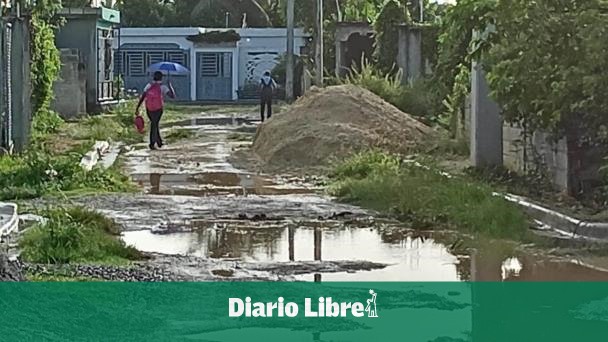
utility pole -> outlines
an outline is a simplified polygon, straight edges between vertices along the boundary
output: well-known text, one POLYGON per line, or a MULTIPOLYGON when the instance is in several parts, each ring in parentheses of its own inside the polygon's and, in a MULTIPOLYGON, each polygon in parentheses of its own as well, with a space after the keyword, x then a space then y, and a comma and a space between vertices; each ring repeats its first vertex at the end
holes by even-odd
POLYGON ((324 62, 323 59, 324 54, 323 37, 323 0, 316 0, 317 7, 316 20, 316 34, 317 32, 316 41, 316 54, 315 58, 316 64, 316 85, 319 87, 323 87, 324 62))
POLYGON ((291 103, 294 99, 294 0, 287 0, 287 54, 286 77, 286 100, 291 103))

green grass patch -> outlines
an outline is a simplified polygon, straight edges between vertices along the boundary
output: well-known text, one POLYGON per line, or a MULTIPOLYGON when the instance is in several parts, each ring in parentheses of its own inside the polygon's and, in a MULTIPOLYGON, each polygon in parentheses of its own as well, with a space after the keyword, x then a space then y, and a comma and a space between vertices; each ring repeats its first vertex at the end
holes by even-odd
POLYGON ((90 190, 109 192, 125 192, 132 191, 135 187, 129 178, 121 173, 119 167, 115 166, 108 169, 97 167, 90 171, 86 171, 80 167, 80 161, 82 154, 73 152, 62 155, 55 155, 50 152, 32 149, 20 155, 0 157, 0 200, 13 200, 39 197, 45 195, 66 192, 80 192, 90 190))
POLYGON ((118 226, 98 213, 82 208, 75 207, 73 208, 55 208, 43 210, 37 214, 47 218, 48 222, 36 225, 26 231, 19 242, 24 260, 33 263, 63 264, 78 263, 124 264, 132 260, 141 260, 141 253, 134 248, 126 245, 118 236, 118 226))
POLYGON ((87 172, 80 167, 80 161, 83 155, 91 149, 95 140, 111 140, 132 143, 142 141, 143 136, 137 133, 133 125, 133 103, 116 109, 112 115, 95 116, 83 118, 76 122, 65 122, 55 113, 51 112, 38 114, 33 123, 32 143, 25 152, 17 155, 0 157, 0 200, 13 200, 33 198, 49 195, 73 192, 78 193, 91 191, 98 192, 120 192, 131 191, 136 188, 127 176, 123 175, 119 166, 103 169, 99 167, 87 172))
POLYGON ((356 155, 337 166, 334 171, 332 184, 330 191, 344 201, 353 203, 396 216, 401 220, 411 223, 413 228, 422 229, 448 228, 474 234, 479 234, 496 238, 524 239, 528 231, 529 223, 524 213, 512 204, 501 198, 492 195, 492 189, 485 184, 466 178, 448 178, 440 174, 438 170, 432 168, 428 170, 410 163, 401 161, 399 157, 377 152, 369 152, 356 155))

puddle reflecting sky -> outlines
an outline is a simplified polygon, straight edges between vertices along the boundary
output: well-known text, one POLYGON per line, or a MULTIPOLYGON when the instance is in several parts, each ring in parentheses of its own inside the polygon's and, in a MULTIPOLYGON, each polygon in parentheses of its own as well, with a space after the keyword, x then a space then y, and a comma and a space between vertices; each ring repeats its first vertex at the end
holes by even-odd
MULTIPOLYGON (((409 237, 404 240, 396 242, 385 242, 376 229, 347 228, 338 230, 321 230, 321 260, 331 261, 357 260, 391 264, 386 269, 353 273, 324 274, 323 278, 328 280, 387 281, 459 281, 456 265, 458 259, 449 253, 445 247, 430 239, 413 239, 409 237)), ((163 235, 156 235, 148 231, 125 232, 123 238, 126 242, 143 251, 170 254, 178 254, 218 258, 238 258, 245 261, 276 262, 290 262, 290 233, 288 228, 275 229, 226 231, 206 230, 198 232, 163 235)), ((315 229, 300 228, 293 230, 293 256, 295 261, 315 261, 315 229)))

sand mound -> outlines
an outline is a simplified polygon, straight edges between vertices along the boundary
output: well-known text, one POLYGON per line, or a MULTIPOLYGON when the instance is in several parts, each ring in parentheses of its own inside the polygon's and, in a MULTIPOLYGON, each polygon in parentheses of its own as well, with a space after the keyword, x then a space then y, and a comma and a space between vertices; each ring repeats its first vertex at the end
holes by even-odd
POLYGON ((406 153, 434 133, 432 129, 396 108, 368 90, 352 85, 343 85, 320 89, 313 89, 284 112, 277 115, 259 127, 252 148, 262 162, 269 166, 288 168, 301 168, 326 166, 333 161, 342 159, 355 152, 376 147, 399 153, 406 153))

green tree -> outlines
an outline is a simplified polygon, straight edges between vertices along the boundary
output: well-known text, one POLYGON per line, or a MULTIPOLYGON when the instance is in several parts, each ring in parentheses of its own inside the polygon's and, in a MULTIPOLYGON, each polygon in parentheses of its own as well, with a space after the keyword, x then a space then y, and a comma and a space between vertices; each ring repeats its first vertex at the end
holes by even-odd
POLYGON ((379 68, 383 71, 388 73, 395 70, 394 66, 397 59, 398 51, 398 25, 404 23, 411 22, 411 18, 407 15, 408 11, 395 0, 389 0, 384 6, 377 19, 374 26, 376 34, 376 38, 374 50, 374 57, 379 68))
POLYGON ((522 0, 499 0, 497 8, 496 31, 491 47, 485 55, 489 71, 488 75, 492 94, 501 105, 506 119, 510 121, 523 122, 532 130, 537 129, 548 130, 560 136, 570 129, 578 129, 580 134, 593 141, 601 138, 608 124, 608 98, 605 94, 608 84, 604 72, 608 66, 608 20, 603 0, 559 0, 538 0, 533 2, 522 0))
POLYGON ((121 12, 121 17, 122 25, 128 27, 146 27, 171 26, 175 15, 174 5, 171 1, 155 0, 123 0, 118 2, 118 8, 121 12))

